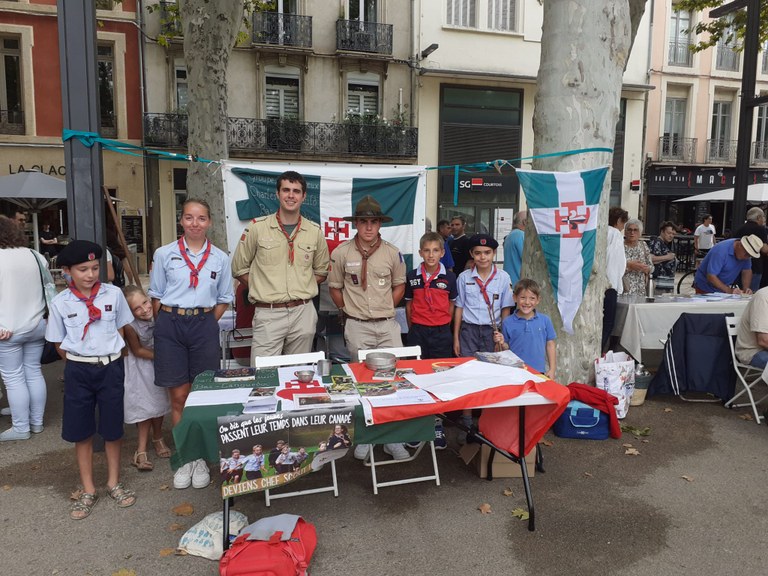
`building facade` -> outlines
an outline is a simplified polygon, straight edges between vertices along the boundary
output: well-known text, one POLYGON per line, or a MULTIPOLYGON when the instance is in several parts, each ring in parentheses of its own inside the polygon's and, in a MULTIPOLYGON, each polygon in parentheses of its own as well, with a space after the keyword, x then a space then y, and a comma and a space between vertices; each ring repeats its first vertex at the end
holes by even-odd
MULTIPOLYGON (((56 0, 0 1, 0 148, 0 176, 33 170, 57 177, 65 177, 64 151, 61 138, 63 129, 60 65, 56 0)), ((100 25, 97 31, 97 55, 101 135, 139 145, 142 139, 140 47, 139 33, 136 27, 136 0, 117 2, 98 0, 96 4, 100 25)), ((128 241, 135 244, 139 253, 146 251, 144 228, 145 206, 143 164, 140 158, 105 152, 103 156, 104 184, 119 201, 118 213, 125 218, 125 228, 133 231, 128 241)), ((67 234, 66 204, 62 203, 56 207, 45 210, 39 216, 40 225, 49 223, 54 233, 67 234)))
MULTIPOLYGON (((669 220, 693 230, 704 214, 712 213, 718 236, 732 225, 731 202, 674 202, 682 198, 734 186, 740 88, 743 71, 743 56, 738 46, 723 41, 714 47, 698 53, 691 52, 690 47, 697 40, 690 32, 707 14, 675 10, 675 2, 668 0, 653 3, 650 80, 655 89, 649 93, 646 136, 645 201, 646 229, 654 234, 662 221, 669 220)), ((768 105, 756 109, 752 132, 749 183, 768 182, 768 105)), ((768 52, 764 49, 760 55, 757 73, 757 91, 761 94, 768 92, 768 52)))

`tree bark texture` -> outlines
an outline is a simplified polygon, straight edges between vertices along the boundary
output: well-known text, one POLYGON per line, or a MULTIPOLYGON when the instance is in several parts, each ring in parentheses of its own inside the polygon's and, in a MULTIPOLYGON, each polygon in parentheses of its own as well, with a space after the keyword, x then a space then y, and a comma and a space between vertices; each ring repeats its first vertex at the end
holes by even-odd
MULTIPOLYGON (((534 150, 535 155, 595 147, 613 148, 619 112, 622 78, 636 31, 644 10, 645 0, 548 0, 543 3, 541 55, 533 120, 534 150)), ((594 381, 593 365, 600 352, 603 294, 608 285, 605 270, 608 208, 610 192, 610 173, 606 178, 600 204, 598 232, 592 273, 582 303, 574 321, 574 335, 564 333, 538 236, 529 217, 526 232, 522 276, 540 280, 542 284, 541 310, 551 317, 557 331, 557 380, 562 383, 594 381)), ((533 169, 551 171, 572 171, 611 165, 612 155, 608 153, 588 153, 534 160, 533 169)))
MULTIPOLYGON (((228 159, 227 71, 229 58, 241 26, 244 10, 244 0, 180 0, 179 8, 184 40, 184 52, 189 92, 188 115, 188 149, 190 155, 210 160, 228 159)), ((212 220, 209 237, 215 245, 225 250, 227 246, 224 212, 223 184, 216 165, 191 161, 187 175, 187 185, 188 197, 204 199, 210 204, 212 220)))

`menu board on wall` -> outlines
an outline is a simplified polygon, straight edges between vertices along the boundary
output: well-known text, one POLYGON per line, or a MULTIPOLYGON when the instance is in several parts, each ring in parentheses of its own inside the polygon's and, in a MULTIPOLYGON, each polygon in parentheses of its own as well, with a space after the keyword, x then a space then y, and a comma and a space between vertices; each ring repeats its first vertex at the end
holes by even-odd
POLYGON ((127 244, 136 244, 138 254, 144 252, 144 239, 143 218, 139 215, 121 215, 121 221, 122 231, 125 237, 127 244))

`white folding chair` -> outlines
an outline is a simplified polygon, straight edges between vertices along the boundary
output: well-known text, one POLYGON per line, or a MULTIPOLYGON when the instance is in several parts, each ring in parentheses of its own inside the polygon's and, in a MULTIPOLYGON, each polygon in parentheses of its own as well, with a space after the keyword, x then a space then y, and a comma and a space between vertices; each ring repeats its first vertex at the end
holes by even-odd
MULTIPOLYGON (((431 450, 433 469, 433 475, 408 478, 384 482, 378 482, 376 468, 380 466, 404 463, 413 461, 418 457, 426 443, 421 442, 415 452, 408 459, 394 460, 388 460, 376 463, 374 452, 375 446, 372 446, 363 462, 367 466, 371 468, 372 481, 374 494, 378 494, 378 489, 382 487, 434 480, 439 487, 440 481, 434 440, 428 442, 431 450)), ((385 352, 393 354, 398 358, 410 358, 421 359, 421 346, 409 346, 403 347, 358 350, 358 361, 364 361, 368 354, 375 352, 385 352)))
POLYGON ((737 378, 737 382, 741 384, 742 389, 724 404, 726 408, 736 408, 750 406, 753 411, 756 423, 759 424, 765 417, 758 412, 757 405, 768 397, 768 393, 756 401, 753 394, 753 386, 761 384, 768 384, 763 378, 763 370, 741 362, 738 359, 735 353, 735 347, 734 343, 737 333, 737 327, 740 321, 740 317, 725 317, 726 324, 729 338, 728 339, 734 368, 737 378), (746 392, 749 401, 738 404, 734 402, 746 392))
MULTIPOLYGON (((325 353, 322 351, 315 352, 287 355, 263 357, 255 357, 254 362, 254 368, 273 368, 298 365, 307 365, 316 363, 318 360, 325 359, 325 353)), ((337 475, 335 465, 335 459, 330 462, 332 477, 332 485, 324 487, 283 493, 272 495, 269 489, 264 490, 266 507, 270 506, 271 500, 332 491, 335 497, 338 497, 338 492, 337 475)))

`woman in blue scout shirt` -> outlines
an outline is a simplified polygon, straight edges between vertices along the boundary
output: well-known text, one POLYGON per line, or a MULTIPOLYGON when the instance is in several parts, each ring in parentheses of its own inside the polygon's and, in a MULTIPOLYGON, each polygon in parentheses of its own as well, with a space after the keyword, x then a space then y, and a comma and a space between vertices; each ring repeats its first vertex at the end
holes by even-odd
MULTIPOLYGON (((211 225, 210 208, 205 201, 189 199, 183 205, 180 223, 184 233, 181 238, 156 250, 151 271, 149 295, 152 299, 156 319, 155 334, 155 384, 169 389, 173 426, 179 422, 193 379, 202 372, 219 368, 219 334, 218 321, 234 297, 228 254, 212 245, 206 234, 211 225)), ((209 485, 208 465, 202 459, 184 465, 176 473, 173 484, 177 488, 186 488, 191 484, 198 489, 209 485)))

